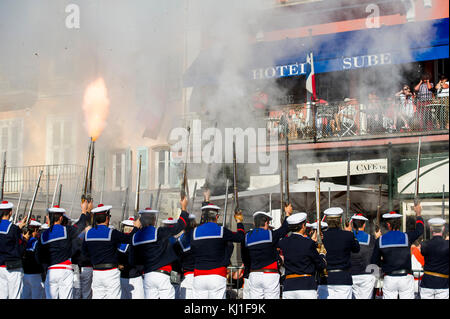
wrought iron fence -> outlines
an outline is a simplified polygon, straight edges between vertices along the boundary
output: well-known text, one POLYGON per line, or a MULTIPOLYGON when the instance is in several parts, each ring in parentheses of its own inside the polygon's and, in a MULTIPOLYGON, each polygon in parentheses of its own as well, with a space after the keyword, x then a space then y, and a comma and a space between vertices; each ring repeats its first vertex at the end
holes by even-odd
POLYGON ((426 100, 415 98, 407 99, 401 96, 392 99, 382 100, 373 100, 368 103, 362 104, 354 100, 347 99, 341 102, 290 105, 276 111, 270 111, 266 120, 269 135, 277 135, 279 139, 283 139, 287 136, 292 140, 336 138, 340 139, 355 136, 365 136, 389 134, 398 134, 412 132, 421 132, 426 133, 449 130, 449 104, 448 97, 442 98, 435 98, 426 100))

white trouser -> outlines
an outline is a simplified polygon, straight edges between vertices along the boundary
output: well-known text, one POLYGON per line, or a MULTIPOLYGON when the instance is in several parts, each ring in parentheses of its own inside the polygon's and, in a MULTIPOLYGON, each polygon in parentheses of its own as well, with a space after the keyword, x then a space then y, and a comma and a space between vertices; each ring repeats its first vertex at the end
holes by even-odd
POLYGON ((250 299, 280 299, 280 283, 279 285, 280 275, 277 273, 252 272, 249 274, 248 283, 249 289, 250 299))
POLYGON ((282 299, 317 299, 318 295, 316 290, 294 290, 292 291, 284 291, 282 295, 282 299))
POLYGON ((353 283, 352 287, 353 297, 355 299, 371 299, 372 297, 376 279, 375 276, 368 274, 364 274, 360 275, 353 275, 352 278, 353 283))
POLYGON ((449 299, 449 289, 438 289, 424 288, 420 287, 419 290, 421 299, 449 299))
POLYGON ((92 299, 92 288, 93 272, 93 268, 91 267, 81 267, 80 276, 81 299, 92 299))
POLYGON ((92 299, 120 299, 121 295, 121 291, 120 272, 117 268, 106 270, 93 270, 92 279, 92 299))
POLYGON ((414 278, 412 275, 400 276, 390 276, 386 275, 383 280, 383 299, 397 299, 398 296, 401 299, 414 299, 414 278))
POLYGON ((204 275, 194 276, 193 285, 193 299, 225 299, 226 293, 226 278, 222 276, 213 274, 211 275, 204 275))
POLYGON ((191 274, 186 275, 180 285, 180 299, 193 299, 193 287, 194 275, 193 273, 191 274))
POLYGON ((244 278, 243 281, 244 281, 243 284, 243 299, 250 299, 250 292, 249 287, 248 278, 244 278))
POLYGON ((175 290, 173 286, 170 281, 170 277, 169 275, 157 272, 150 272, 144 274, 144 291, 145 299, 175 299, 175 290))
POLYGON ((120 278, 121 284, 122 293, 121 295, 121 299, 144 299, 145 294, 144 293, 143 279, 142 276, 138 276, 140 277, 130 278, 120 278))
POLYGON ((70 270, 68 266, 66 269, 48 269, 46 278, 44 286, 45 286, 45 293, 46 299, 73 299, 73 271, 70 264, 70 270))
POLYGON ((11 270, 7 270, 6 267, 0 267, 0 299, 20 299, 22 294, 23 286, 22 277, 23 279, 23 269, 19 268, 11 270))
POLYGON ((23 277, 23 288, 22 292, 21 299, 45 299, 44 285, 42 281, 42 277, 41 274, 24 274, 23 277))
POLYGON ((327 295, 326 299, 352 299, 352 286, 350 285, 326 285, 327 295))

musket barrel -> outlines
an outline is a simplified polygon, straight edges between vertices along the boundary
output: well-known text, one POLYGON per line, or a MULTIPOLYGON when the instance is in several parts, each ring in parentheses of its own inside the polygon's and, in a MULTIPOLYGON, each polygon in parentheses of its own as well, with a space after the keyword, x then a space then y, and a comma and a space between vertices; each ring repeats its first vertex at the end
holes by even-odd
POLYGON ((17 206, 13 221, 14 223, 14 225, 17 221, 18 214, 21 203, 23 192, 24 185, 22 182, 21 191, 22 192, 20 192, 17 206))
POLYGON ((57 179, 55 184, 52 200, 51 207, 53 207, 55 203, 57 191, 58 189, 60 176, 61 166, 59 166, 58 169, 57 179))
POLYGON ((58 206, 61 206, 61 202, 62 190, 63 184, 60 184, 59 187, 58 203, 58 206))
POLYGON ((3 201, 4 197, 4 187, 5 183, 6 167, 6 158, 7 154, 5 150, 3 160, 2 175, 1 186, 1 190, 0 201, 3 201))
POLYGON ((140 191, 140 187, 141 173, 142 155, 140 155, 139 158, 138 166, 137 179, 136 191, 135 206, 135 213, 137 214, 139 211, 140 191))
POLYGON ((227 177, 226 182, 225 196, 224 203, 224 208, 223 213, 224 211, 223 220, 223 227, 226 227, 227 210, 228 206, 228 195, 229 181, 227 177))
POLYGON ((40 183, 43 172, 43 170, 41 170, 39 175, 38 179, 34 192, 30 206, 29 211, 27 215, 25 223, 28 225, 30 221, 32 212, 36 199, 40 183))
POLYGON ((320 209, 320 173, 319 169, 317 169, 316 174, 316 180, 315 178, 316 186, 316 209, 317 229, 317 243, 320 244, 322 243, 321 236, 320 237, 321 232, 321 228, 320 209))
POLYGON ((189 196, 187 178, 187 165, 189 157, 190 141, 190 128, 188 125, 187 129, 188 133, 187 146, 185 160, 184 165, 183 176, 181 185, 180 194, 181 199, 182 199, 186 196, 189 196))
POLYGON ((159 206, 159 201, 161 189, 161 183, 159 183, 159 184, 156 196, 155 205, 155 209, 158 210, 159 206))
POLYGON ((419 137, 418 145, 417 164, 416 173, 415 184, 414 203, 416 205, 418 204, 419 198, 419 190, 420 172, 420 167, 421 149, 421 137, 419 137))
POLYGON ((82 200, 82 202, 86 199, 88 187, 89 174, 89 170, 92 148, 92 139, 91 139, 89 144, 87 161, 85 173, 85 177, 83 190, 81 198, 82 200))
POLYGON ((92 148, 90 165, 89 180, 89 188, 87 194, 87 198, 89 202, 92 201, 92 193, 93 175, 94 162, 95 154, 95 141, 92 141, 92 148))
POLYGON ((284 198, 283 191, 283 174, 282 165, 282 161, 280 158, 279 162, 280 180, 280 223, 284 222, 283 221, 284 208, 283 201, 284 203, 283 196, 284 198))

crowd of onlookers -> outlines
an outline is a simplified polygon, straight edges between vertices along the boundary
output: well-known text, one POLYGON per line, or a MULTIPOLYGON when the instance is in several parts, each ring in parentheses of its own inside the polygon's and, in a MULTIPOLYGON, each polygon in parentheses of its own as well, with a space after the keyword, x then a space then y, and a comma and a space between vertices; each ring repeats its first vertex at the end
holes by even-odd
POLYGON ((379 134, 416 131, 424 131, 449 129, 449 84, 447 76, 441 75, 436 86, 431 82, 429 74, 424 74, 419 83, 412 88, 406 84, 391 98, 380 98, 373 92, 369 93, 366 101, 362 102, 355 99, 346 98, 342 101, 332 102, 318 100, 314 103, 310 103, 291 105, 281 110, 268 112, 268 126, 269 133, 283 139, 287 136, 291 139, 301 139, 314 138, 352 136, 352 135, 379 134))

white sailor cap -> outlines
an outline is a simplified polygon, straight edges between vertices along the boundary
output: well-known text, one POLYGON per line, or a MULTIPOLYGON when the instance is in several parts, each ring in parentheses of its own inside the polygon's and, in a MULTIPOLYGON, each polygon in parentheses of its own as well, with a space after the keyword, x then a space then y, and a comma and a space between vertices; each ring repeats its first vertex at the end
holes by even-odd
MULTIPOLYGON (((328 227, 328 224, 325 222, 321 222, 320 225, 321 225, 321 229, 324 229, 328 227)), ((317 230, 318 226, 316 225, 318 224, 317 221, 313 223, 312 222, 311 226, 313 229, 317 230)))
POLYGON ((7 209, 12 209, 14 207, 13 203, 6 201, 2 201, 0 205, 0 210, 7 209))
POLYGON ((272 221, 272 218, 270 214, 262 211, 258 211, 253 214, 253 218, 254 218, 258 215, 263 215, 271 219, 272 221))
POLYGON ((122 224, 126 226, 134 226, 134 219, 133 217, 129 217, 131 218, 121 221, 122 224))
POLYGON ((440 218, 432 218, 428 220, 428 224, 432 226, 441 226, 445 225, 446 221, 444 219, 440 218))
POLYGON ((220 207, 216 205, 209 203, 211 204, 204 205, 206 206, 201 207, 201 210, 207 210, 205 209, 216 210, 220 210, 220 207))
POLYGON ((172 217, 168 217, 168 218, 162 221, 163 224, 172 225, 177 223, 178 221, 173 219, 172 217))
POLYGON ((142 210, 141 209, 138 213, 141 215, 142 214, 157 214, 160 212, 157 210, 153 210, 150 208, 146 208, 142 210))
POLYGON ((313 224, 307 222, 306 225, 307 228, 311 228, 313 224))
POLYGON ((343 209, 339 207, 330 207, 324 211, 324 215, 331 217, 334 217, 339 216, 343 214, 343 209))
POLYGON ((351 218, 351 219, 360 220, 367 221, 369 220, 365 217, 364 217, 362 213, 356 213, 358 214, 354 214, 351 218))
POLYGON ((106 213, 113 207, 109 205, 99 204, 97 207, 91 210, 91 213, 95 214, 99 214, 106 213))
POLYGON ((48 213, 58 213, 65 214, 66 210, 63 208, 62 208, 57 205, 54 206, 47 209, 48 213))
POLYGON ((42 224, 40 227, 40 229, 45 230, 45 229, 49 229, 49 225, 46 223, 42 224))
POLYGON ((188 218, 191 219, 196 219, 196 215, 191 213, 192 214, 189 214, 188 218))
POLYGON ((34 227, 41 227, 42 225, 42 224, 38 222, 34 219, 31 219, 29 225, 29 226, 34 227))
POLYGON ((295 213, 289 216, 286 220, 288 224, 292 225, 299 224, 305 221, 307 217, 307 214, 303 212, 298 212, 300 213, 295 213))
POLYGON ((393 211, 390 212, 382 215, 383 218, 387 219, 394 218, 398 218, 402 217, 402 215, 397 213, 393 211))

